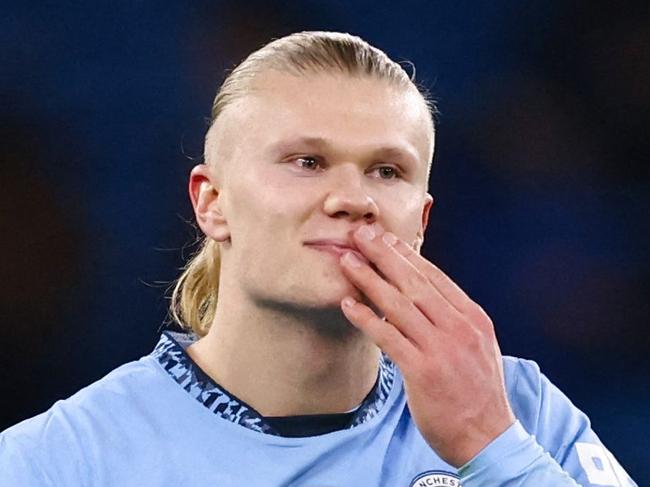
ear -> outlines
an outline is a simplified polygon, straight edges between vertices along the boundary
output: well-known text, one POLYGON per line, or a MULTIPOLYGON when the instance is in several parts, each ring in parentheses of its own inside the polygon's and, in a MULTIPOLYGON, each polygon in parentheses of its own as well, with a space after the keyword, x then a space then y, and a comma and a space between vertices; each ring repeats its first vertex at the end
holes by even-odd
POLYGON ((434 199, 432 195, 426 192, 424 199, 424 203, 422 211, 421 227, 417 234, 416 239, 414 243, 414 248, 419 252, 424 240, 424 234, 428 225, 429 219, 430 211, 434 203, 434 199))
POLYGON ((230 239, 230 234, 225 216, 221 207, 222 201, 219 197, 220 193, 214 173, 213 168, 206 164, 199 164, 193 168, 190 174, 189 185, 189 193, 197 223, 205 235, 218 242, 222 242, 230 239))

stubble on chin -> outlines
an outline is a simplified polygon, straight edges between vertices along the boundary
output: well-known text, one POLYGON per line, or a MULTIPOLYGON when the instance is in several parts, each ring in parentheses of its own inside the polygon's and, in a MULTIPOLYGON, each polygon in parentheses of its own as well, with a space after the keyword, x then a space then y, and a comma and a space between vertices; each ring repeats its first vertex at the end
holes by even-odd
POLYGON ((346 341, 362 333, 352 325, 343 314, 337 302, 326 306, 264 298, 256 300, 256 306, 278 315, 278 320, 286 322, 288 326, 299 327, 317 334, 328 340, 341 341, 346 341))

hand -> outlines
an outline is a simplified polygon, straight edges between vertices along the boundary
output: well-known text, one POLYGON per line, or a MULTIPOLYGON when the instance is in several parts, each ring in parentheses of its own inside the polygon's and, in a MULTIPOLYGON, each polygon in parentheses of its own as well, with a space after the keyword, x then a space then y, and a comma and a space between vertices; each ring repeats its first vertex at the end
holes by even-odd
POLYGON ((343 299, 341 305, 343 312, 350 322, 373 340, 398 366, 404 378, 408 406, 420 433, 439 456, 453 466, 460 467, 472 458, 490 442, 516 421, 506 395, 501 356, 491 320, 479 305, 474 302, 444 273, 391 233, 385 233, 378 224, 362 227, 354 233, 354 239, 360 251, 378 269, 379 273, 349 252, 341 257, 342 270, 347 277, 386 318, 381 318, 368 306, 349 297, 343 299))

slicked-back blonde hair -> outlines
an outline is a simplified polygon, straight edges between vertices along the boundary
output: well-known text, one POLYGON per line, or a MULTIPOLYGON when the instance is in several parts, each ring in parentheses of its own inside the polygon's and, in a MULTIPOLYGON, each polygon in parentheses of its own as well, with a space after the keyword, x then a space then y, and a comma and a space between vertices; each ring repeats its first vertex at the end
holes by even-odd
MULTIPOLYGON (((429 113, 430 129, 433 137, 435 107, 426 90, 415 84, 415 69, 410 77, 400 64, 392 60, 382 51, 369 44, 359 37, 343 33, 314 31, 295 33, 271 42, 251 54, 226 77, 217 93, 212 106, 210 128, 218 124, 223 110, 237 100, 246 96, 256 75, 266 70, 272 69, 297 76, 324 73, 339 73, 355 77, 368 77, 386 81, 391 84, 406 89, 418 89, 429 113)), ((219 283, 220 261, 219 243, 205 236, 198 250, 183 268, 181 276, 174 282, 170 305, 170 317, 181 326, 201 336, 207 334, 215 316, 219 283)), ((206 152, 205 162, 211 163, 206 152)))

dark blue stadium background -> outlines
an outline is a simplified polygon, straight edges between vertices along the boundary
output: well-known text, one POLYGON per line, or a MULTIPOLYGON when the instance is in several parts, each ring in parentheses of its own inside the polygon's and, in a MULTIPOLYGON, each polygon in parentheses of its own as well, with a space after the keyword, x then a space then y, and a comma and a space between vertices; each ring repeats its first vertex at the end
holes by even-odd
POLYGON ((648 213, 649 205, 650 21, 648 2, 598 2, 540 1, 351 2, 319 1, 286 2, 164 1, 42 2, 4 7, 0 22, 0 185, 0 303, 2 314, 0 364, 0 429, 42 411, 118 366, 150 352, 166 315, 165 289, 192 248, 191 210, 186 191, 187 175, 201 149, 211 102, 224 70, 270 39, 298 30, 340 30, 359 34, 397 59, 415 62, 418 78, 435 93, 441 112, 431 190, 436 197, 424 253, 463 287, 493 318, 504 353, 530 358, 591 417, 595 429, 640 485, 650 485, 650 403, 648 213))

